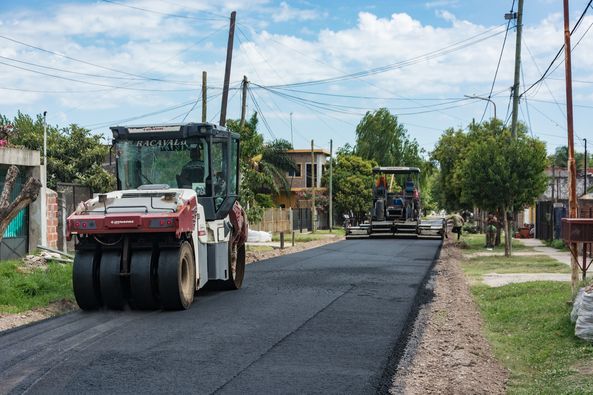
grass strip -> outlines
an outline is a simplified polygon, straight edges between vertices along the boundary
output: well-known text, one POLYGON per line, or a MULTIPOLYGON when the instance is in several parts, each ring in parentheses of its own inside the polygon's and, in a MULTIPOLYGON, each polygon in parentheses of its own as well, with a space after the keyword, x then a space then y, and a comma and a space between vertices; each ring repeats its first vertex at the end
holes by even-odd
POLYGON ((18 313, 40 307, 44 307, 53 302, 58 301, 63 299, 74 300, 72 285, 72 266, 67 264, 55 263, 49 263, 46 270, 38 268, 30 272, 25 272, 18 270, 22 263, 19 261, 0 261, 0 313, 18 313))
POLYGON ((571 308, 567 302, 571 297, 570 284, 558 282, 529 282, 493 288, 482 285, 473 285, 472 291, 484 319, 487 338, 492 345, 495 355, 511 373, 508 388, 508 394, 593 394, 593 344, 582 341, 574 335, 574 325, 570 322, 569 315, 571 308))

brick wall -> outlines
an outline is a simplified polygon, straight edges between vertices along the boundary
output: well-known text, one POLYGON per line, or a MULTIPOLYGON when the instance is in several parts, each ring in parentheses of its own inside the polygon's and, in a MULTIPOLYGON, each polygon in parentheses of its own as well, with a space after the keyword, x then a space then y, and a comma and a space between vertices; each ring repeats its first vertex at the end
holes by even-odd
POLYGON ((47 246, 50 248, 57 248, 58 238, 58 196, 56 192, 52 190, 48 189, 47 192, 47 246))

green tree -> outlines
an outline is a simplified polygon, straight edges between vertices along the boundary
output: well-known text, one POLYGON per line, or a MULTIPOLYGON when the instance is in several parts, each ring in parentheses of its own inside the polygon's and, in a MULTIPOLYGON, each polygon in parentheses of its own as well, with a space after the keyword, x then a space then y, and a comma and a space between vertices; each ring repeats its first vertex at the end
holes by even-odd
POLYGON ((547 178, 544 172, 547 162, 545 145, 542 141, 528 136, 520 131, 516 139, 512 138, 508 129, 496 130, 488 129, 489 124, 484 124, 481 138, 473 141, 468 150, 467 155, 460 164, 460 171, 462 191, 462 200, 472 203, 478 207, 490 210, 499 209, 504 213, 505 239, 505 256, 511 256, 511 230, 506 213, 517 210, 528 204, 532 204, 539 195, 544 192, 547 182, 547 178))
MULTIPOLYGON (((351 211, 360 222, 371 209, 372 201, 372 189, 373 179, 372 168, 377 165, 374 161, 364 159, 356 155, 342 153, 338 153, 333 165, 333 180, 334 201, 336 212, 340 215, 351 211)), ((323 185, 328 185, 329 181, 328 173, 326 172, 322 180, 323 185)))
POLYGON ((356 142, 355 153, 362 158, 369 160, 373 160, 382 166, 420 166, 423 161, 420 155, 420 149, 418 144, 415 139, 411 139, 403 125, 398 122, 397 117, 391 114, 387 108, 381 108, 374 112, 367 112, 356 128, 356 134, 357 138, 356 142))
POLYGON ((247 208, 247 214, 252 222, 260 221, 264 206, 269 206, 270 199, 266 199, 261 195, 277 195, 283 193, 290 193, 290 185, 287 179, 287 172, 296 168, 296 166, 287 153, 287 150, 292 149, 292 145, 286 140, 276 140, 266 143, 263 137, 257 130, 258 122, 257 113, 254 113, 241 129, 239 120, 230 120, 226 123, 228 129, 241 134, 241 155, 240 159, 241 175, 241 201, 247 208))
MULTIPOLYGON (((73 124, 68 127, 61 129, 57 126, 48 125, 47 130, 48 175, 47 173, 48 187, 55 189, 58 182, 76 182, 91 187, 94 192, 104 192, 115 188, 115 177, 109 173, 101 166, 109 151, 109 147, 101 142, 101 136, 93 134, 88 130, 73 124)), ((10 144, 33 150, 43 150, 43 119, 40 114, 34 119, 27 115, 19 112, 11 123, 5 116, 0 116, 0 124, 13 124, 15 131, 10 140, 10 144)))

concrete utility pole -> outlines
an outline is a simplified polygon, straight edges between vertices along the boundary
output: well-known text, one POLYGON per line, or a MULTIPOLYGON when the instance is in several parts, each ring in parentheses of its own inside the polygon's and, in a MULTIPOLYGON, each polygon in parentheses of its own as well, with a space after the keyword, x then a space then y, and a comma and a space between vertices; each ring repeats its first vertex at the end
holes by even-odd
POLYGON ((242 106, 240 124, 240 129, 242 129, 245 123, 246 112, 246 108, 247 94, 248 81, 246 76, 243 77, 242 88, 242 106))
POLYGON ((41 238, 40 242, 42 246, 47 247, 47 124, 46 119, 47 111, 43 111, 43 165, 42 170, 43 174, 41 176, 42 181, 41 198, 41 229, 40 236, 41 238))
MULTIPOLYGON (((569 178, 568 182, 569 188, 569 218, 577 218, 578 214, 576 191, 576 165, 574 157, 574 142, 573 119, 572 86, 571 59, 571 47, 569 17, 569 4, 568 0, 564 0, 564 29, 565 51, 565 68, 566 90, 567 116, 568 152, 568 162, 569 178)), ((576 292, 578 285, 578 275, 579 269, 576 257, 578 253, 577 248, 577 243, 571 243, 569 247, 571 250, 572 276, 571 276, 573 292, 576 292)))
POLYGON ((202 75, 202 123, 203 123, 207 122, 207 72, 203 70, 202 75))
POLYGON ((511 130, 512 136, 516 138, 517 134, 517 122, 519 106, 519 98, 520 76, 521 52, 522 19, 523 13, 523 6, 524 0, 518 0, 517 23, 516 42, 515 65, 514 75, 513 96, 513 102, 512 117, 511 130))
POLYGON ((312 222, 311 229, 314 234, 316 230, 316 217, 315 194, 315 177, 314 154, 314 140, 311 140, 311 175, 312 197, 312 205, 311 209, 312 217, 312 222))
POLYGON ((333 141, 334 140, 330 139, 330 155, 329 178, 329 229, 331 233, 333 226, 333 141))
POLYGON ((219 124, 222 126, 225 126, 226 120, 227 107, 229 86, 231 69, 234 35, 235 25, 236 11, 232 11, 230 19, 229 35, 228 39, 225 72, 222 98, 220 120, 219 124))
POLYGON ((290 116, 290 124, 291 140, 291 144, 293 147, 294 149, 293 136, 293 126, 292 117, 293 113, 291 111, 290 116))

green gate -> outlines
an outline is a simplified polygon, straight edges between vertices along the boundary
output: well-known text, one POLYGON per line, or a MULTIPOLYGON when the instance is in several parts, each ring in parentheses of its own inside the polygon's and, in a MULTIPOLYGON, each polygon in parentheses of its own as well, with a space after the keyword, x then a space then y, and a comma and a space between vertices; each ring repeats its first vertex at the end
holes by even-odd
MULTIPOLYGON (((29 225, 28 221, 29 215, 28 207, 21 210, 11 222, 4 232, 2 241, 0 243, 0 260, 17 259, 22 257, 28 253, 28 241, 29 225)), ((11 201, 16 198, 21 191, 26 178, 23 174, 23 169, 21 169, 14 186, 11 195, 11 201)), ((8 166, 4 165, 0 165, 0 192, 3 188, 8 166)))

